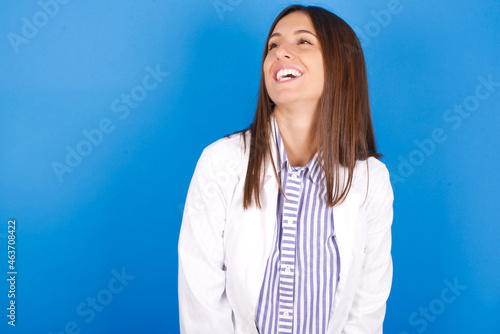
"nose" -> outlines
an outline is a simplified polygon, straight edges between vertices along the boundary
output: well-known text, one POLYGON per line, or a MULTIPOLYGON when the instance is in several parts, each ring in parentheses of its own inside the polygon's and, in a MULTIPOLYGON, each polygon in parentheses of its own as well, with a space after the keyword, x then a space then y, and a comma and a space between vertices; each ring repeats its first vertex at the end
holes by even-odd
POLYGON ((281 60, 282 59, 291 59, 293 58, 293 54, 285 43, 284 43, 279 46, 276 51, 276 55, 277 59, 281 60))

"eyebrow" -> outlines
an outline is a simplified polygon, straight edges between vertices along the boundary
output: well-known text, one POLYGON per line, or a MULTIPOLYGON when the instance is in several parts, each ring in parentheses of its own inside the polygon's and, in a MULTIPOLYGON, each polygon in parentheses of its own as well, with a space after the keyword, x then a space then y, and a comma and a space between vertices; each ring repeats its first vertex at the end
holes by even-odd
MULTIPOLYGON (((294 32, 294 35, 305 33, 311 34, 313 36, 317 38, 317 36, 313 33, 310 31, 303 29, 299 30, 298 30, 294 32)), ((275 33, 274 33, 268 38, 271 39, 273 37, 277 36, 281 36, 281 34, 277 32, 275 33)))

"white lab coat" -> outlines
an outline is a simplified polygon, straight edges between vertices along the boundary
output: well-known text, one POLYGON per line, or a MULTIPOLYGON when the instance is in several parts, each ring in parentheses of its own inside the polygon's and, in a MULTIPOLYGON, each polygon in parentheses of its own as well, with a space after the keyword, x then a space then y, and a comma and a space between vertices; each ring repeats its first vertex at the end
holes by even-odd
MULTIPOLYGON (((198 162, 187 195, 178 245, 179 267, 178 288, 181 333, 226 334, 257 334, 255 318, 259 295, 269 255, 272 249, 277 224, 276 209, 279 188, 271 165, 271 159, 267 159, 260 199, 262 208, 258 209, 255 205, 247 210, 243 210, 243 194, 249 151, 244 152, 242 138, 237 134, 219 140, 205 148, 198 162)), ((348 196, 343 203, 334 207, 334 224, 340 256, 340 278, 328 327, 327 334, 341 334, 382 333, 382 325, 392 280, 391 233, 393 195, 387 168, 374 157, 356 164, 353 184, 348 196)), ((276 151, 273 147, 274 162, 278 161, 276 151)))

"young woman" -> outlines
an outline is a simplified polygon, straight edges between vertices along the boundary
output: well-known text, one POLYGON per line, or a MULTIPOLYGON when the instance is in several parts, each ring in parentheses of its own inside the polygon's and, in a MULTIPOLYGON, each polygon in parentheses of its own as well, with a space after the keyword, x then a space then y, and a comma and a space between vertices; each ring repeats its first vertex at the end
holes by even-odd
POLYGON ((219 140, 206 148, 199 159, 188 192, 179 240, 179 296, 181 333, 381 333, 386 303, 392 282, 391 233, 393 195, 386 166, 378 160, 370 112, 366 70, 361 46, 352 29, 337 16, 321 8, 293 5, 281 12, 271 27, 264 52, 258 103, 254 120, 249 128, 219 140))

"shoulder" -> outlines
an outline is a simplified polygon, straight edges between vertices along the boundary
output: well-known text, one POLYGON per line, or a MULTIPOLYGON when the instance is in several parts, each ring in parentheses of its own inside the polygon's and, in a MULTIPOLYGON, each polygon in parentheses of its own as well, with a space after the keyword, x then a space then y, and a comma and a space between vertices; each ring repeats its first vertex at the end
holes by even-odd
MULTIPOLYGON (((243 133, 236 133, 231 135, 221 138, 205 147, 198 161, 198 168, 205 171, 209 170, 215 174, 228 174, 232 176, 241 175, 246 167, 248 160, 249 149, 245 149, 243 137, 243 133)), ((247 135, 247 146, 249 142, 249 138, 247 135)))
POLYGON ((376 158, 370 157, 365 160, 358 160, 355 167, 354 172, 354 182, 357 186, 368 183, 373 184, 390 184, 389 172, 385 164, 376 158))
MULTIPOLYGON (((232 156, 240 154, 245 151, 244 146, 244 141, 242 133, 234 133, 234 134, 223 137, 214 142, 204 148, 203 154, 215 154, 220 155, 220 157, 232 156)), ((249 138, 247 134, 247 142, 249 138)))
POLYGON ((371 157, 365 160, 357 162, 353 182, 353 189, 362 195, 364 199, 362 206, 367 212, 369 216, 376 216, 384 212, 392 209, 392 204, 394 199, 392 187, 390 181, 389 171, 384 163, 373 157, 371 157))
POLYGON ((355 172, 357 176, 364 177, 370 176, 379 177, 388 176, 389 174, 388 170, 386 166, 383 162, 378 159, 374 157, 370 157, 365 160, 357 160, 355 168, 355 172))

